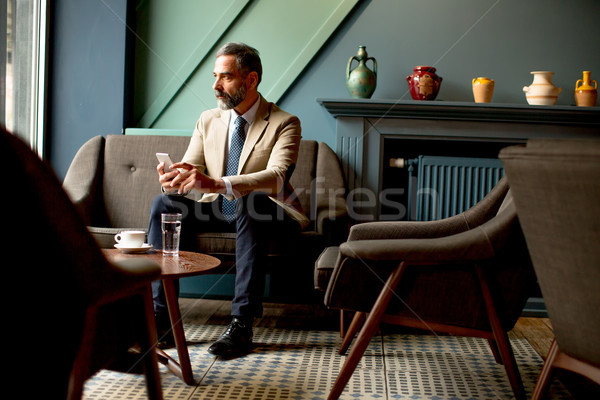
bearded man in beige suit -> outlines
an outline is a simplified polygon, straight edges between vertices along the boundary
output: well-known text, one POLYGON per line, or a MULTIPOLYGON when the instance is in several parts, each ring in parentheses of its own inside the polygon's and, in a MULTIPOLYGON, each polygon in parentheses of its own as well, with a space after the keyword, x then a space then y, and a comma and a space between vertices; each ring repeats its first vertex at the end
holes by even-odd
MULTIPOLYGON (((160 163, 157 168, 163 193, 153 201, 148 235, 150 243, 160 248, 162 244, 160 222, 160 213, 182 211, 185 216, 182 224, 181 249, 193 249, 195 233, 201 230, 236 232, 236 268, 235 291, 231 309, 232 321, 224 333, 207 351, 225 357, 243 354, 251 349, 253 319, 262 315, 262 299, 265 278, 263 269, 269 241, 273 236, 289 235, 291 241, 308 222, 301 210, 289 181, 297 160, 301 137, 300 120, 262 98, 257 89, 262 77, 262 64, 257 50, 242 43, 227 43, 217 52, 213 75, 215 79, 213 87, 219 108, 203 112, 196 124, 190 143, 182 161, 169 166, 160 163)), ((153 283, 155 310, 160 339, 170 330, 161 282, 153 283)))

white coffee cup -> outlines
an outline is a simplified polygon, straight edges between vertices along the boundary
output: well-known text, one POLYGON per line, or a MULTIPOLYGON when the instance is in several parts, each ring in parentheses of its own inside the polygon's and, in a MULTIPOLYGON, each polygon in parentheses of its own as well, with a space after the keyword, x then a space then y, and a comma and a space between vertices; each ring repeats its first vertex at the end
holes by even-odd
POLYGON ((145 231, 122 231, 114 236, 115 241, 121 246, 127 248, 140 248, 144 244, 145 236, 146 235, 145 231))

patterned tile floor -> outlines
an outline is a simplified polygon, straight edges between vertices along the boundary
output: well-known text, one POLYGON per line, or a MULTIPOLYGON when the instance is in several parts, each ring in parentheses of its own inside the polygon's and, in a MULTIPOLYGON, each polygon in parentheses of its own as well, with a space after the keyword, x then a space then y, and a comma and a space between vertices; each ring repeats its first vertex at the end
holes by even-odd
MULTIPOLYGON (((336 354, 342 339, 336 331, 310 331, 255 328, 255 350, 245 357, 229 360, 217 359, 206 352, 207 347, 221 335, 224 326, 187 324, 186 331, 196 384, 189 387, 161 366, 160 369, 165 399, 213 399, 234 400, 265 399, 318 400, 325 399, 343 364, 345 358, 336 354)), ((410 399, 447 400, 470 399, 512 399, 513 395, 502 366, 495 363, 486 341, 482 339, 442 336, 393 334, 374 338, 340 399, 410 399)), ((85 400, 132 399, 146 399, 144 376, 103 371, 86 382, 84 394, 85 400)), ((512 344, 526 390, 530 395, 542 365, 542 360, 524 339, 512 339, 512 344)), ((570 399, 568 392, 559 384, 555 384, 550 391, 550 399, 570 399)))

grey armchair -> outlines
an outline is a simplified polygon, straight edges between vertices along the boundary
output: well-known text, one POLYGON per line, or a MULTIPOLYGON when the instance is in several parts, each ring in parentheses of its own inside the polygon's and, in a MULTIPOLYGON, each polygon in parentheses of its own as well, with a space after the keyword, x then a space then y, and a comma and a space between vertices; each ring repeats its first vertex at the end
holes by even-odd
MULTIPOLYGON (((492 191, 477 205, 461 214, 444 220, 425 222, 374 222, 352 226, 348 242, 324 253, 317 263, 336 260, 327 285, 325 303, 328 307, 356 312, 339 352, 343 354, 353 341, 356 332, 360 330, 328 399, 338 399, 378 326, 382 322, 435 331, 486 338, 498 362, 504 364, 510 383, 517 399, 526 398, 522 382, 506 332, 514 326, 528 298, 535 288, 535 278, 507 186, 506 179, 502 179, 492 191)), ((325 275, 325 267, 321 265, 321 275, 325 275)))
POLYGON ((118 264, 109 262, 90 234, 50 167, 44 164, 30 148, 18 138, 2 130, 0 134, 0 152, 4 161, 11 171, 10 178, 18 183, 18 196, 2 195, 3 223, 10 233, 4 242, 5 249, 11 252, 4 265, 6 287, 18 287, 20 292, 27 293, 21 298, 12 296, 5 322, 6 333, 10 334, 10 345, 5 347, 19 350, 17 356, 11 359, 9 371, 16 373, 7 380, 18 390, 30 389, 33 384, 43 389, 45 398, 81 399, 84 382, 100 369, 114 369, 128 356, 130 348, 137 346, 141 353, 140 362, 144 367, 149 398, 163 399, 155 352, 156 334, 150 289, 150 282, 160 277, 160 268, 156 263, 143 259, 128 260, 118 264), (24 377, 26 382, 16 382, 24 377))
POLYGON ((530 140, 526 146, 510 147, 502 150, 500 156, 512 189, 516 206, 554 332, 555 338, 545 362, 532 398, 538 399, 543 397, 557 368, 569 370, 582 375, 600 384, 600 274, 600 140, 530 140))

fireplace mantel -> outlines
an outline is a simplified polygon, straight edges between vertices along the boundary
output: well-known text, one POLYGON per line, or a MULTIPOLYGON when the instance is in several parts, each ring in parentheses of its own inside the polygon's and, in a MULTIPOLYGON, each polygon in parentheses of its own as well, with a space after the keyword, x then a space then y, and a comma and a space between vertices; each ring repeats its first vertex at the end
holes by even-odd
POLYGON ((551 123, 569 125, 582 125, 600 128, 600 107, 550 106, 534 106, 515 104, 478 103, 466 102, 432 101, 393 100, 377 99, 334 99, 320 98, 316 101, 323 106, 333 117, 395 118, 481 121, 494 122, 539 123, 546 124, 551 123))
MULTIPOLYGON (((384 143, 388 139, 434 141, 462 141, 476 148, 478 142, 490 142, 516 144, 523 143, 532 138, 600 138, 600 107, 552 106, 531 106, 523 104, 507 104, 460 102, 369 99, 342 99, 320 98, 316 100, 337 120, 337 138, 336 151, 342 162, 348 184, 349 190, 366 189, 375 194, 381 193, 383 166, 389 160, 383 160, 384 143)), ((380 208, 379 203, 363 207, 363 211, 369 213, 375 218, 379 215, 380 208)))

